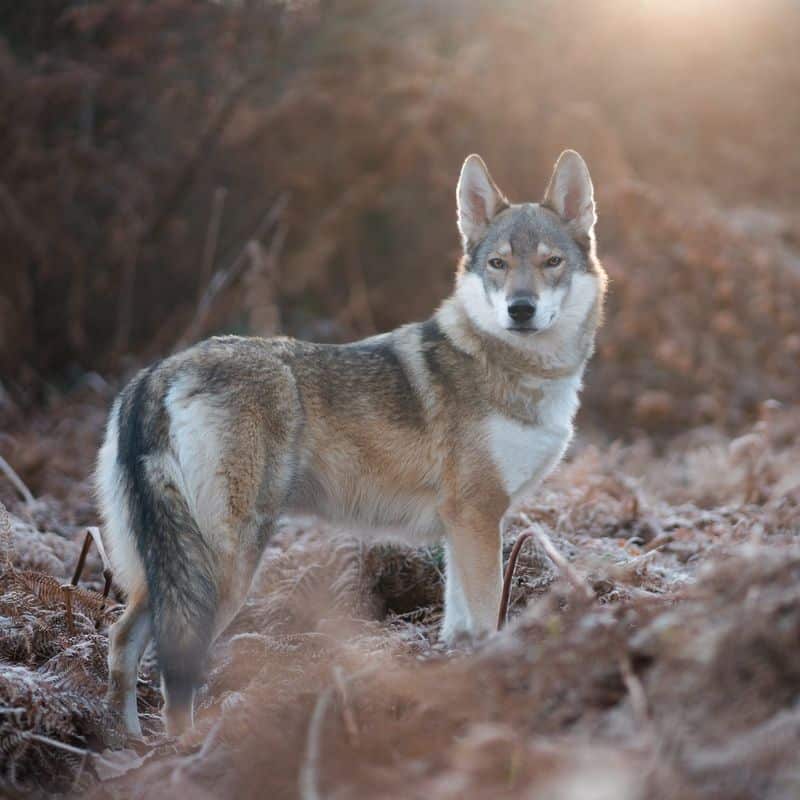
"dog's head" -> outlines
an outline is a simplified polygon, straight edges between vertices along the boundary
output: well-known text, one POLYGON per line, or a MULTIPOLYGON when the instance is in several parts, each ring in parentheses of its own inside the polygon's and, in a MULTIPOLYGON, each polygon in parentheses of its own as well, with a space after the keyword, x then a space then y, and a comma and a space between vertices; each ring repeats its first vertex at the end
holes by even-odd
POLYGON ((594 252, 594 228, 596 217, 592 182, 585 162, 577 152, 566 149, 559 158, 541 203, 510 204, 494 182, 483 160, 477 155, 470 155, 464 163, 457 188, 458 222, 464 245, 465 255, 458 280, 458 293, 468 314, 481 329, 517 344, 523 344, 522 339, 582 321, 601 289, 594 252))

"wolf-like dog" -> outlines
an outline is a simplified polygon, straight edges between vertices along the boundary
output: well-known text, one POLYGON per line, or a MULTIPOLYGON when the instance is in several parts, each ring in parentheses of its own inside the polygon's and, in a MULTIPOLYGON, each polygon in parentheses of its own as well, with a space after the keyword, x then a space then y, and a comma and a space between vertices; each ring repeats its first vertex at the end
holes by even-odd
POLYGON ((509 204, 477 154, 466 158, 457 187, 458 222, 464 249, 453 293, 429 320, 346 345, 313 344, 286 338, 215 337, 140 371, 114 401, 97 467, 96 484, 115 578, 128 596, 127 609, 110 633, 108 700, 132 735, 140 735, 135 693, 138 663, 149 640, 154 637, 161 672, 166 730, 175 735, 192 724, 193 692, 201 680, 209 646, 242 606, 264 547, 282 513, 301 510, 375 531, 403 529, 417 542, 444 540, 446 560, 445 611, 441 634, 445 640, 491 632, 497 622, 502 580, 501 526, 505 514, 555 467, 570 441, 582 378, 601 318, 607 278, 596 256, 594 191, 586 164, 576 152, 567 150, 560 155, 541 203, 509 204))

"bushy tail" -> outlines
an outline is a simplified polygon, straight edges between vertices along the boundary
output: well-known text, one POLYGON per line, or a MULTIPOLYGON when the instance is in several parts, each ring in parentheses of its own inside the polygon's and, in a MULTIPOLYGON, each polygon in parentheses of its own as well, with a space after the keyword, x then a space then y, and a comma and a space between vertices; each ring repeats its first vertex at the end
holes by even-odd
POLYGON ((171 709, 175 715, 191 714, 192 692, 202 679, 218 601, 213 555, 180 491, 168 449, 168 420, 162 397, 151 384, 153 368, 139 375, 125 390, 120 402, 118 458, 126 481, 130 520, 138 552, 144 564, 156 647, 166 698, 168 721, 171 709))
POLYGON ((145 501, 151 505, 149 515, 153 523, 153 538, 158 537, 159 543, 148 542, 149 536, 141 536, 148 554, 144 559, 153 619, 153 626, 159 663, 169 704, 189 702, 194 689, 202 680, 217 607, 217 589, 213 574, 213 565, 210 552, 185 502, 177 496, 160 497, 153 494, 145 501))

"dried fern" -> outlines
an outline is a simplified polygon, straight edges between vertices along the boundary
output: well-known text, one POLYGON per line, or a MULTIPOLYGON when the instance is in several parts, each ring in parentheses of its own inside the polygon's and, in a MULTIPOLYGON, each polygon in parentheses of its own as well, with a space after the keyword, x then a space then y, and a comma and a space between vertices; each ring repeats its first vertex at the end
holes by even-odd
POLYGON ((10 516, 4 504, 0 501, 0 548, 2 551, 2 561, 5 570, 11 569, 11 556, 12 544, 11 540, 12 532, 12 525, 10 516))
MULTIPOLYGON (((103 748, 120 744, 121 736, 103 701, 107 677, 107 636, 104 626, 118 616, 120 607, 109 607, 102 595, 92 590, 63 583, 63 579, 32 569, 19 569, 13 564, 14 540, 24 542, 26 555, 39 546, 50 550, 47 536, 0 508, 0 531, 6 566, 0 573, 0 759, 0 785, 12 792, 35 789, 68 791, 83 768, 87 746, 103 748)), ((146 688, 150 706, 158 702, 153 670, 146 688)), ((69 566, 60 560, 63 574, 69 566)))

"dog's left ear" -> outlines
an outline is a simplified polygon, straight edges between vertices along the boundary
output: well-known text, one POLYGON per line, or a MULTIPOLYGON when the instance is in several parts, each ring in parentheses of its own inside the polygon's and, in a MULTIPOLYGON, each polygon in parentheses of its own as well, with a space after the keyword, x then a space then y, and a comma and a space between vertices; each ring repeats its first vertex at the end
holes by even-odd
POLYGON ((593 187, 588 168, 584 160, 575 150, 564 150, 558 158, 542 204, 552 209, 568 223, 577 237, 591 240, 596 220, 596 214, 593 187))
POLYGON ((479 155, 474 154, 467 157, 462 167, 457 188, 458 224, 466 249, 475 244, 484 236, 490 222, 497 213, 508 206, 508 202, 493 180, 484 162, 479 155))

